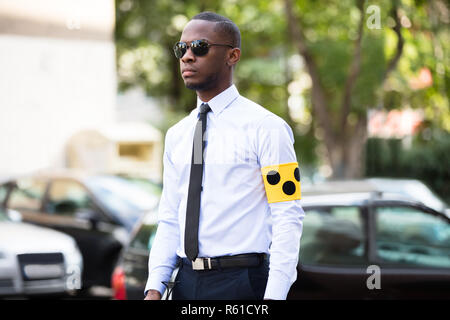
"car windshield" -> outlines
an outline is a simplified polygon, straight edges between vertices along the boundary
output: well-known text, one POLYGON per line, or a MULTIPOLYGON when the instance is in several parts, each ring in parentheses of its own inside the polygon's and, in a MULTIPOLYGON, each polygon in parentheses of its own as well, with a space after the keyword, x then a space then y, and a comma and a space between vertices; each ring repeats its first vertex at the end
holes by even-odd
POLYGON ((0 209, 0 222, 7 221, 9 221, 9 219, 7 215, 3 210, 4 209, 0 209))
POLYGON ((444 201, 435 194, 423 183, 419 181, 415 180, 408 180, 410 181, 400 180, 397 181, 393 179, 389 180, 373 178, 368 180, 373 183, 379 189, 384 192, 398 193, 403 194, 410 197, 416 198, 420 195, 419 199, 422 203, 431 208, 438 211, 444 211, 448 206, 444 201))
POLYGON ((142 188, 146 191, 152 194, 156 194, 161 195, 162 191, 162 185, 150 179, 140 177, 121 175, 117 175, 120 177, 142 188))
POLYGON ((160 197, 156 194, 152 194, 122 178, 114 176, 92 176, 87 179, 86 183, 101 203, 103 205, 117 218, 121 221, 126 223, 132 225, 140 218, 143 213, 156 207, 160 197))

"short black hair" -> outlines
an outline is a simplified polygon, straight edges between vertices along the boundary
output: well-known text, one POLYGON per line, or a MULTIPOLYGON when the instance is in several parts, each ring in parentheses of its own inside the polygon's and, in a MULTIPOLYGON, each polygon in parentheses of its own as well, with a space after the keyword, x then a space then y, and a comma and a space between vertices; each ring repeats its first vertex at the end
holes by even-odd
POLYGON ((241 48, 241 36, 240 31, 236 24, 230 19, 220 15, 213 12, 206 11, 198 14, 194 16, 191 20, 202 20, 214 22, 217 24, 213 30, 221 34, 227 38, 231 40, 231 45, 236 48, 241 48))

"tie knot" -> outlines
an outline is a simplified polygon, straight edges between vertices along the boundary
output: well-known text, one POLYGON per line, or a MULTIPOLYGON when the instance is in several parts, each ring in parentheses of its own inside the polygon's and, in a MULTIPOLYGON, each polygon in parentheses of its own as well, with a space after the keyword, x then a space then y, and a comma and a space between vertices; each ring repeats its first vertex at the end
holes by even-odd
POLYGON ((200 106, 200 112, 201 114, 205 114, 210 111, 211 111, 211 109, 208 104, 204 103, 200 106))

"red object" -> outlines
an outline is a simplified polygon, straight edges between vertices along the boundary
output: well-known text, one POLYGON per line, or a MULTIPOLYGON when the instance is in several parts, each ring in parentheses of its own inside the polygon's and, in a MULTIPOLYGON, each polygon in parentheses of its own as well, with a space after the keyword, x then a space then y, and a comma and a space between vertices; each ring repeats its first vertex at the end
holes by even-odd
POLYGON ((123 269, 119 266, 117 266, 114 271, 112 277, 112 288, 114 293, 112 297, 116 300, 127 300, 126 294, 125 279, 125 274, 123 269))
POLYGON ((414 90, 418 90, 423 89, 429 87, 433 84, 433 78, 430 69, 424 67, 419 70, 419 73, 417 77, 414 77, 410 79, 410 87, 414 90))

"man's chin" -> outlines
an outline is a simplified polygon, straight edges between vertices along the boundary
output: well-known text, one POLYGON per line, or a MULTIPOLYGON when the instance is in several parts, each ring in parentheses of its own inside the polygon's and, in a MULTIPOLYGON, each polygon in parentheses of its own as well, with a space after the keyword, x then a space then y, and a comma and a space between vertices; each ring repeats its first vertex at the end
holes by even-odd
POLYGON ((200 91, 204 89, 205 85, 205 84, 200 83, 200 84, 198 83, 186 82, 185 83, 186 88, 197 91, 200 91))
POLYGON ((207 90, 215 86, 213 81, 207 81, 200 83, 194 83, 189 81, 185 81, 185 84, 186 88, 197 91, 202 91, 207 90))

